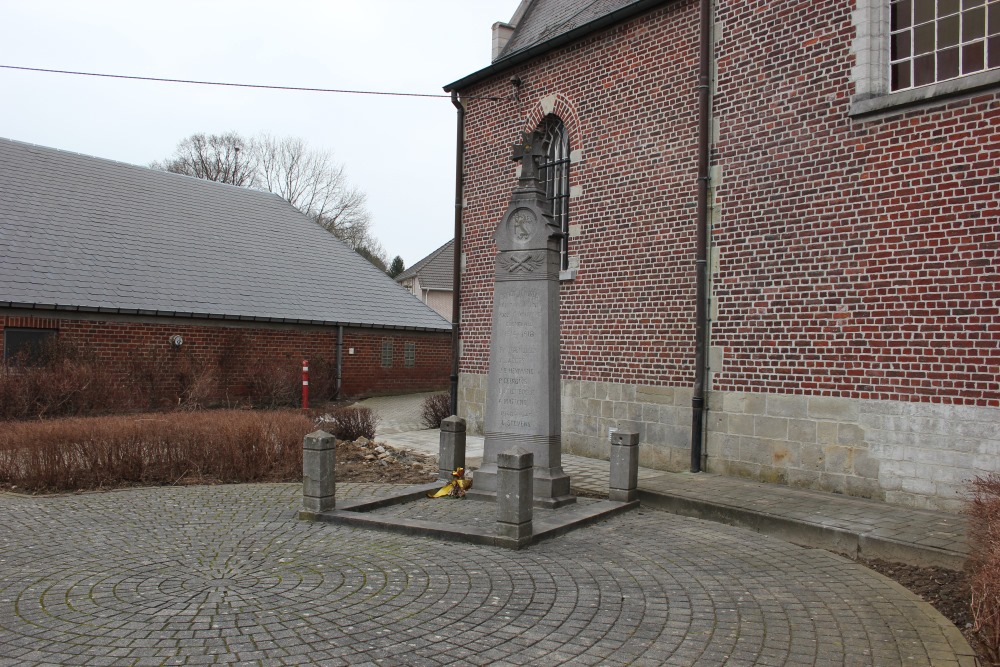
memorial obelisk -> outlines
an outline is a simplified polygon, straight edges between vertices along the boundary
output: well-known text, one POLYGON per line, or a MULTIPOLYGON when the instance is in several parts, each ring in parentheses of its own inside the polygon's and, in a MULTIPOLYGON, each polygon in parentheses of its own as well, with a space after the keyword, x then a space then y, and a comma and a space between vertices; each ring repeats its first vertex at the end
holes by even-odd
POLYGON ((535 506, 556 507, 576 501, 570 494, 570 479, 561 468, 561 453, 559 279, 561 230, 554 225, 544 189, 539 180, 538 159, 543 155, 541 138, 535 134, 524 134, 522 143, 515 147, 513 160, 521 159, 521 173, 509 206, 494 236, 497 248, 491 341, 485 414, 485 435, 483 465, 474 475, 473 495, 495 496, 497 488, 497 460, 499 454, 518 446, 534 454, 533 485, 535 506))

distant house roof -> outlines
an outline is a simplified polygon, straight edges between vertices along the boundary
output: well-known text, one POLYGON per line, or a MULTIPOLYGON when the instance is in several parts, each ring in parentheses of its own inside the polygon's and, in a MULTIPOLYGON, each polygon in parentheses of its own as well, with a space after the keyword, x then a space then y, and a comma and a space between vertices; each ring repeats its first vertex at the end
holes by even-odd
POLYGON ((453 290, 454 239, 452 239, 412 266, 396 276, 395 280, 399 282, 417 276, 422 289, 453 290))
POLYGON ((452 325, 382 272, 276 195, 0 138, 0 306, 117 313, 447 331, 452 325))
POLYGON ((519 7, 512 21, 516 22, 514 31, 498 58, 490 65, 444 87, 445 91, 461 90, 524 62, 593 33, 621 22, 673 0, 531 0, 527 7, 519 7))

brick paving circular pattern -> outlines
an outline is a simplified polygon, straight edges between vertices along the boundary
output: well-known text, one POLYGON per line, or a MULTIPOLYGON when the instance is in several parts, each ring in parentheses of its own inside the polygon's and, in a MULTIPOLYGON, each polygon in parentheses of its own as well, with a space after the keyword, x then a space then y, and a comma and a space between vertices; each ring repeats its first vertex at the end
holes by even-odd
MULTIPOLYGON (((960 634, 929 606, 894 583, 852 562, 822 551, 803 549, 750 532, 644 509, 516 552, 297 521, 300 487, 292 484, 143 489, 43 498, 0 495, 0 665, 158 665, 191 664, 330 665, 556 664, 577 665, 957 665, 972 655, 960 634)), ((371 495, 374 485, 342 485, 337 491, 352 495, 371 495)))

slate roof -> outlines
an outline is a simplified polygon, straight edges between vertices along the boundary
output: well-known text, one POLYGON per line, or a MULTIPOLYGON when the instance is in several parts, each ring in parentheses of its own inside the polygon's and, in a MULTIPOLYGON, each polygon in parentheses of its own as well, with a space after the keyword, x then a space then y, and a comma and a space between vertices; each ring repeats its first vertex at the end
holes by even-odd
POLYGON ((0 138, 0 306, 177 316, 450 331, 451 324, 356 253, 276 195, 0 138))
POLYGON ((636 0, 533 0, 516 26, 514 33, 502 51, 498 60, 571 31, 622 8, 636 3, 636 0))
POLYGON ((425 289, 452 290, 453 286, 454 239, 452 239, 412 266, 395 277, 396 283, 418 275, 420 286, 425 289))
POLYGON ((499 74, 513 69, 518 65, 596 32, 610 27, 675 0, 531 0, 526 7, 520 6, 511 20, 516 24, 514 31, 498 58, 486 67, 444 86, 445 91, 459 91, 499 74))

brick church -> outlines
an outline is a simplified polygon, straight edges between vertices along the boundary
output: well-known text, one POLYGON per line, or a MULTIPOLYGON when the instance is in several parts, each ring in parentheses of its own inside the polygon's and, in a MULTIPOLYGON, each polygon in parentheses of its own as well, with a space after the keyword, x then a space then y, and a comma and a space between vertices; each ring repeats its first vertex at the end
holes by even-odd
POLYGON ((606 458, 609 428, 640 431, 643 466, 669 470, 700 470, 929 508, 960 509, 968 479, 1000 468, 1000 0, 524 0, 510 21, 493 25, 493 63, 445 87, 459 103, 463 130, 459 414, 481 429, 485 401, 496 250, 493 235, 518 180, 510 149, 526 132, 545 144, 540 166, 555 220, 564 230, 561 279, 562 443, 566 452, 606 458))

